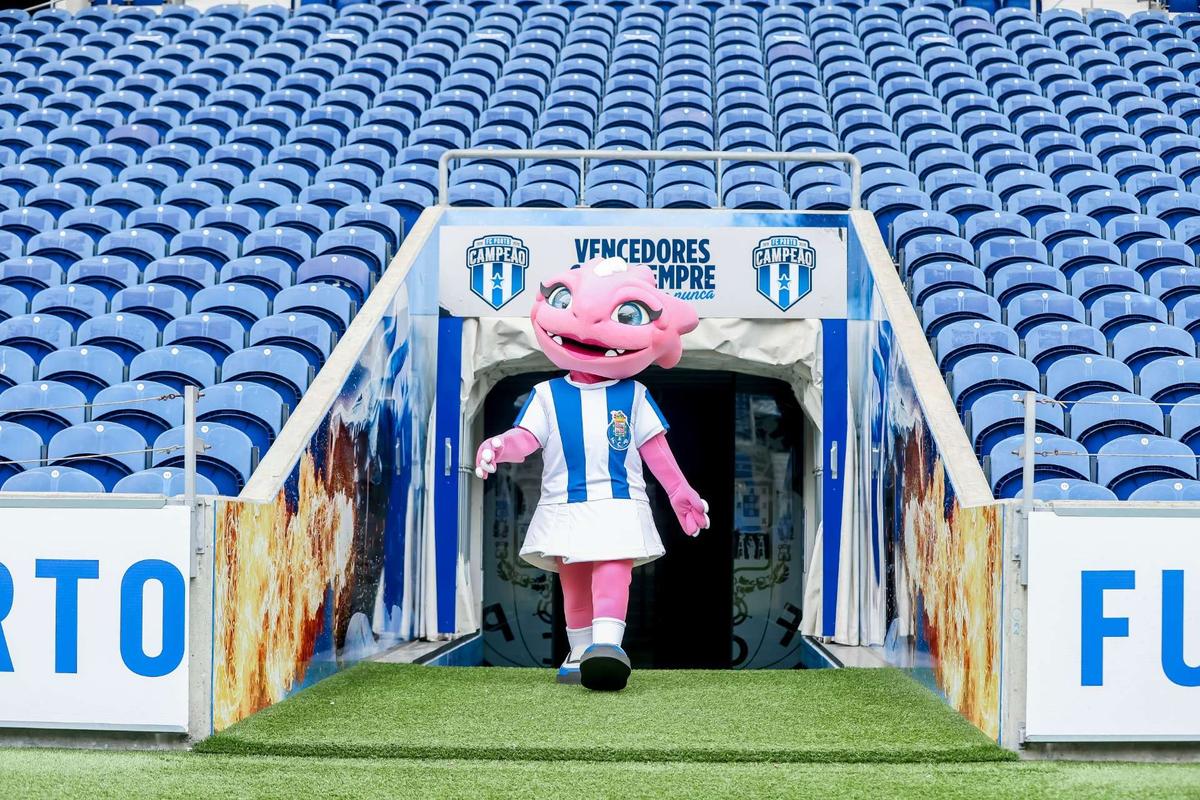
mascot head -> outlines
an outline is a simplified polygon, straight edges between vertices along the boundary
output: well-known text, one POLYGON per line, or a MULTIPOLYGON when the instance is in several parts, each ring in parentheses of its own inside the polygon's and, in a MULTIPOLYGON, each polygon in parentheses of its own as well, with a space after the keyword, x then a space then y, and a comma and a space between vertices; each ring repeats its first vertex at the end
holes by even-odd
POLYGON ((555 365, 563 369, 583 372, 611 379, 633 377, 652 364, 668 368, 677 364, 682 354, 681 336, 697 328, 698 317, 691 305, 658 289, 654 274, 649 267, 630 265, 620 258, 591 260, 578 268, 562 272, 542 284, 531 313, 534 332, 541 348, 555 365))

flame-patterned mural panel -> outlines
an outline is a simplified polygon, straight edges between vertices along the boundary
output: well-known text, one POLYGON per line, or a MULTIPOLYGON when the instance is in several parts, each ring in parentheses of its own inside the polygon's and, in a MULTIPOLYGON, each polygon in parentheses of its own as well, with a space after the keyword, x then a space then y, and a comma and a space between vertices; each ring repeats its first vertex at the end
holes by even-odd
POLYGON ((340 391, 272 502, 222 501, 216 508, 214 598, 214 730, 222 729, 282 699, 302 687, 416 633, 412 586, 420 577, 420 555, 426 548, 425 505, 427 490, 421 467, 426 447, 433 396, 437 315, 429 313, 428 290, 410 277, 372 333, 340 391))
MULTIPOLYGON (((862 230, 863 220, 856 217, 847 242, 851 316, 848 326, 851 423, 849 434, 859 486, 846 506, 853 511, 855 531, 851 568, 843 557, 843 578, 853 587, 842 592, 851 600, 839 603, 839 623, 845 607, 859 612, 854 625, 847 626, 854 642, 878 647, 887 662, 904 669, 944 697, 950 705, 989 736, 999 739, 1002 656, 1003 505, 983 497, 966 507, 959 498, 922 399, 923 393, 946 392, 944 383, 917 388, 910 370, 909 353, 901 345, 876 283, 878 269, 893 270, 876 231, 862 230), (870 265, 869 245, 879 261, 870 265)), ((961 421, 952 415, 937 427, 950 436, 961 421)), ((910 302, 898 284, 890 289, 900 302, 910 302)))
POLYGON ((889 346, 888 323, 882 323, 877 354, 884 357, 877 363, 886 365, 883 440, 880 445, 878 475, 891 508, 883 509, 884 533, 888 538, 896 598, 889 606, 889 657, 897 663, 912 669, 917 678, 944 694, 949 704, 991 737, 999 737, 1001 646, 1002 506, 995 504, 966 508, 959 502, 900 351, 889 346))

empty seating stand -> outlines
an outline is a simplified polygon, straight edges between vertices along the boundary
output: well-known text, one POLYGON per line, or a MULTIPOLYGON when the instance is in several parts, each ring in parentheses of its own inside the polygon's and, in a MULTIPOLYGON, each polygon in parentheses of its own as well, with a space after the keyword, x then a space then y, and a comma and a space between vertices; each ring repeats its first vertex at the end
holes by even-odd
MULTIPOLYGON (((928 0, 663 3, 339 2, 335 5, 118 8, 0 12, 0 364, 0 479, 5 490, 177 492, 181 486, 172 445, 182 422, 177 400, 147 401, 194 384, 205 388, 200 420, 223 443, 202 462, 203 490, 236 492, 330 354, 416 218, 436 200, 438 158, 448 147, 852 151, 863 163, 864 205, 875 214, 995 491, 1009 497, 1020 490, 1012 437, 1019 434, 1023 392, 1039 393, 1036 496, 1047 499, 1192 499, 1197 493, 1195 454, 1200 448, 1200 272, 1200 92, 1194 84, 1200 28, 1163 14, 1054 10, 1040 17, 1004 0, 928 0), (145 442, 143 460, 105 457, 109 440, 126 450, 145 442)), ((660 208, 841 209, 850 204, 848 175, 832 165, 733 164, 718 183, 710 164, 596 161, 585 175, 573 161, 483 159, 456 166, 449 202, 465 206, 660 208)))

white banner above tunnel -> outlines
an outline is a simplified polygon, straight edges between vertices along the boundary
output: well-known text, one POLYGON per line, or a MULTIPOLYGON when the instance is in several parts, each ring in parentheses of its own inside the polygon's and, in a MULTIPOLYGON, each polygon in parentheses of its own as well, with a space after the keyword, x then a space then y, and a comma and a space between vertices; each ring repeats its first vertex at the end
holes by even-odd
POLYGON ((498 215, 487 225, 446 223, 440 230, 440 304, 457 317, 527 317, 540 286, 550 276, 596 257, 620 256, 630 262, 649 265, 657 275, 660 288, 694 304, 701 318, 784 319, 845 318, 847 310, 845 227, 813 226, 813 215, 752 214, 753 220, 726 221, 727 212, 625 212, 622 224, 595 224, 597 211, 590 211, 585 225, 579 211, 559 211, 543 221, 508 220, 498 215))

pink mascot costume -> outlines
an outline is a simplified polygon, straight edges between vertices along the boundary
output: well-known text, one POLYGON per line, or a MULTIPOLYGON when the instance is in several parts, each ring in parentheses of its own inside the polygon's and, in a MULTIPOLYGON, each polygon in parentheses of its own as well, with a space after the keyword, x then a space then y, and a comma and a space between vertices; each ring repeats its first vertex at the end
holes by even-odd
POLYGON ((650 511, 642 468, 644 461, 667 493, 682 529, 692 537, 708 526, 708 505, 686 481, 666 440, 667 423, 643 385, 630 379, 652 364, 668 368, 677 364, 682 354, 681 336, 697 327, 698 317, 690 305, 659 290, 651 269, 611 258, 598 259, 564 272, 543 284, 530 314, 536 338, 550 360, 569 374, 534 386, 512 429, 483 443, 477 451, 476 474, 485 479, 502 462, 520 462, 541 447, 544 464, 540 500, 524 540, 521 556, 532 564, 560 574, 570 652, 557 674, 560 683, 580 683, 595 691, 624 689, 631 669, 622 645, 632 569, 665 553, 650 511))

